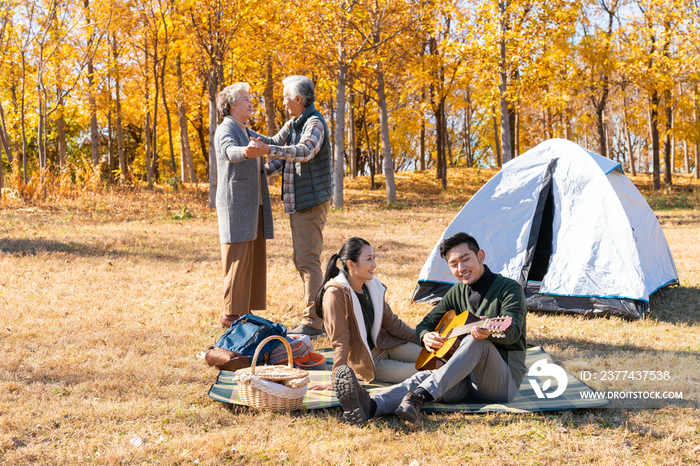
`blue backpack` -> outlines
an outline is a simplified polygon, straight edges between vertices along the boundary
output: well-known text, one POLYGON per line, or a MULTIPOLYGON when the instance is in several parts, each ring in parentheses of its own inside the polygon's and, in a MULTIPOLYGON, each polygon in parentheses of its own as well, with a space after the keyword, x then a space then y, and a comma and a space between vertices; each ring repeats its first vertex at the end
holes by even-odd
MULTIPOLYGON (((251 361, 258 346, 264 339, 272 335, 277 335, 282 337, 286 337, 287 330, 285 326, 252 314, 246 314, 235 321, 216 343, 215 347, 221 348, 239 353, 249 357, 251 361)), ((280 344, 279 340, 274 340, 267 343, 260 352, 256 364, 266 364, 272 351, 280 344)))

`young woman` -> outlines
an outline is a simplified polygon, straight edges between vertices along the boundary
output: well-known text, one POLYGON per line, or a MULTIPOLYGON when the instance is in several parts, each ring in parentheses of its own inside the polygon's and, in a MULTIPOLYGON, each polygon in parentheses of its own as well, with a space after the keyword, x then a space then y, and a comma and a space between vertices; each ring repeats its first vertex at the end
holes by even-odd
POLYGON ((323 284, 316 298, 317 314, 322 317, 334 351, 333 373, 342 365, 349 365, 360 378, 368 382, 375 381, 394 383, 402 382, 416 373, 415 362, 421 350, 417 343, 416 332, 393 313, 384 299, 386 288, 374 275, 376 265, 374 252, 366 240, 353 236, 345 242, 339 253, 332 256, 327 265, 323 284), (342 266, 341 271, 336 264, 339 260, 342 266))

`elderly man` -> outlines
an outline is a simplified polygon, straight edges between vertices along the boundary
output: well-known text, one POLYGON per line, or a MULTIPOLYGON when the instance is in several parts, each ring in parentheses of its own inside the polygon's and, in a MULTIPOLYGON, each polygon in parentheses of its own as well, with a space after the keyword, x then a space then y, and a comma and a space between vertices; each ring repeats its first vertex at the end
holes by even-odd
POLYGON ((301 324, 290 330, 289 334, 305 334, 313 338, 323 333, 323 321, 316 315, 314 298, 322 283, 323 275, 321 268, 320 256, 323 249, 323 233, 333 189, 332 178, 332 161, 329 132, 326 122, 314 105, 314 84, 309 78, 302 76, 292 76, 283 80, 284 88, 284 105, 293 117, 275 137, 287 135, 286 145, 268 145, 264 139, 252 139, 247 153, 251 156, 267 154, 273 159, 268 163, 268 176, 283 172, 282 195, 286 213, 290 215, 293 246, 293 261, 303 281, 305 306, 301 324))
POLYGON ((217 108, 224 117, 215 134, 215 146, 217 163, 218 185, 216 200, 224 278, 224 288, 222 325, 229 326, 239 317, 254 310, 266 310, 266 240, 274 237, 272 213, 267 177, 262 161, 258 156, 245 153, 251 136, 274 143, 277 139, 263 137, 247 128, 246 123, 253 111, 248 83, 236 83, 227 87, 217 95, 217 108))

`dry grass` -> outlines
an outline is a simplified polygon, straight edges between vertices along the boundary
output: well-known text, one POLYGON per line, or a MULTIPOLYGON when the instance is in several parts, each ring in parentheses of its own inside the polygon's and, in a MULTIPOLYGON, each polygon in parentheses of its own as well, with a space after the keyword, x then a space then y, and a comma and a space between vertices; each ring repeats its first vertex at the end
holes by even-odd
MULTIPOLYGON (((528 415, 498 414, 479 415, 443 414, 425 416, 422 428, 414 429, 390 416, 361 429, 342 424, 339 409, 290 414, 260 414, 210 401, 206 394, 217 373, 196 356, 220 335, 221 270, 215 214, 205 208, 204 192, 161 192, 109 193, 46 204, 26 205, 10 198, 0 210, 0 461, 6 464, 308 464, 679 464, 700 462, 700 419, 697 400, 645 410, 611 409, 528 415), (171 220, 186 205, 193 219, 171 220), (137 434, 146 443, 136 448, 129 442, 137 434)), ((388 302, 408 322, 415 325, 429 309, 408 302, 426 254, 457 211, 493 172, 452 170, 448 193, 440 191, 432 173, 398 176, 399 202, 390 210, 382 208, 383 190, 368 191, 369 179, 348 180, 345 211, 332 211, 325 232, 324 261, 351 234, 367 238, 378 252, 378 275, 388 287, 388 302)), ((529 314, 528 339, 564 362, 576 359, 581 350, 670 356, 696 360, 700 349, 700 217, 694 209, 660 211, 662 226, 671 245, 683 287, 665 290, 652 299, 653 318, 632 323, 617 319, 580 320, 575 317, 529 314)), ((289 223, 275 200, 276 239, 269 242, 268 310, 263 315, 288 325, 296 324, 301 303, 301 283, 292 265, 289 223)), ((319 340, 318 347, 328 346, 328 340, 319 340)), ((696 184, 689 194, 697 199, 696 184)))

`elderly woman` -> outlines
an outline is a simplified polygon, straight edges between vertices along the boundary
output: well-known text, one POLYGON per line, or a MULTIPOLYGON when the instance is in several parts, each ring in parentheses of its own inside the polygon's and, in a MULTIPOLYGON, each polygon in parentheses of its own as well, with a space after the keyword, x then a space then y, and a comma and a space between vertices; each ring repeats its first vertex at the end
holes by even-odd
MULTIPOLYGON (((265 165, 258 154, 252 154, 246 148, 253 136, 271 144, 279 143, 278 138, 265 138, 246 127, 246 123, 253 111, 248 83, 235 83, 222 90, 217 97, 217 108, 224 117, 215 134, 215 146, 217 162, 218 182, 216 201, 224 278, 224 289, 222 325, 229 326, 239 317, 252 311, 266 309, 266 240, 274 237, 271 205, 265 165)), ((278 136, 287 139, 282 131, 278 136)))

